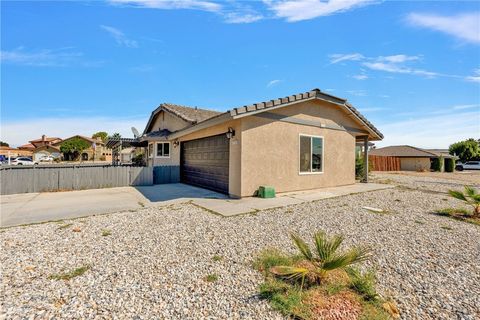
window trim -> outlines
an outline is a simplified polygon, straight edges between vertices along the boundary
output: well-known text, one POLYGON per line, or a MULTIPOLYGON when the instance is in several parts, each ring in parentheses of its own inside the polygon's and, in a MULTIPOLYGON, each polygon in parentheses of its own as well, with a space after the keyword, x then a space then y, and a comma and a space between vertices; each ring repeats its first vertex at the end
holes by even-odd
MULTIPOLYGON (((314 175, 323 174, 324 172, 324 163, 325 145, 325 141, 324 136, 305 134, 300 133, 299 135, 298 142, 298 152, 297 156, 298 162, 298 171, 299 175, 314 175), (310 162, 310 172, 302 172, 300 168, 300 155, 301 141, 301 137, 318 138, 322 139, 322 170, 320 171, 312 171, 312 168, 313 162, 311 158, 310 162)), ((312 139, 310 139, 310 156, 312 156, 312 139)))
POLYGON ((155 158, 164 158, 166 159, 171 157, 171 143, 167 141, 162 141, 160 142, 155 142, 154 152, 155 158), (161 144, 168 144, 169 146, 169 155, 167 156, 158 156, 158 145, 161 144))

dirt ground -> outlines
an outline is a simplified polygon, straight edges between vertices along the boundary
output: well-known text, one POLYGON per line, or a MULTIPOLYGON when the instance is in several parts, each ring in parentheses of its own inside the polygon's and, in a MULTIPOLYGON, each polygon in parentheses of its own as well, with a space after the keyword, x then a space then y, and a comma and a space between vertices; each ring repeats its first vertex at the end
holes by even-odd
POLYGON ((462 181, 469 184, 480 184, 480 171, 475 171, 468 171, 444 172, 425 172, 403 171, 387 172, 375 171, 371 173, 378 174, 389 174, 402 175, 416 177, 424 177, 444 179, 449 180, 462 181))

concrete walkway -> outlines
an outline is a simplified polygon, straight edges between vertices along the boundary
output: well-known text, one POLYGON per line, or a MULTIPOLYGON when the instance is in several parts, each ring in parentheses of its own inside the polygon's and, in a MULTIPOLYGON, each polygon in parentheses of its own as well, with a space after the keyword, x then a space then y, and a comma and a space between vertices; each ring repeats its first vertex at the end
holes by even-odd
POLYGON ((75 218, 93 215, 129 210, 135 210, 147 206, 162 206, 177 203, 182 203, 190 201, 194 204, 226 217, 253 212, 264 209, 279 207, 340 196, 353 193, 364 192, 384 189, 394 187, 390 185, 369 183, 299 192, 295 192, 280 194, 275 198, 271 199, 250 198, 236 199, 229 199, 225 195, 204 189, 182 184, 170 184, 139 187, 126 187, 63 192, 39 193, 8 195, 0 196, 0 226, 3 227, 75 218))
POLYGON ((336 197, 357 193, 393 188, 394 186, 390 185, 370 183, 366 184, 362 183, 358 183, 353 185, 326 188, 295 192, 291 192, 278 194, 276 198, 264 199, 253 197, 238 199, 194 199, 192 202, 197 205, 226 217, 231 216, 248 213, 253 213, 259 210, 275 208, 302 203, 336 197))

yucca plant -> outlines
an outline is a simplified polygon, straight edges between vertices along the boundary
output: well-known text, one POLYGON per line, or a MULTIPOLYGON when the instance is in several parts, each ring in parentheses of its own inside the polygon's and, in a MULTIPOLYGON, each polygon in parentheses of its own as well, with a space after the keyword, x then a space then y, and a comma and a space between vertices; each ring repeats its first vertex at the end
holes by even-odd
POLYGON ((354 247, 343 252, 337 252, 344 239, 342 235, 336 235, 332 237, 328 237, 322 230, 314 234, 314 239, 315 249, 313 253, 308 244, 301 238, 298 235, 292 234, 291 237, 296 247, 297 247, 304 259, 294 266, 275 266, 269 269, 271 273, 279 277, 289 280, 296 281, 300 280, 302 288, 306 279, 311 283, 315 283, 319 284, 325 280, 329 272, 339 269, 343 269, 348 266, 369 259, 371 252, 369 248, 360 246, 354 247))
POLYGON ((465 202, 473 207, 473 216, 478 217, 480 217, 480 194, 473 188, 469 186, 464 187, 465 191, 464 192, 453 190, 449 190, 448 193, 453 197, 459 200, 461 200, 465 202))

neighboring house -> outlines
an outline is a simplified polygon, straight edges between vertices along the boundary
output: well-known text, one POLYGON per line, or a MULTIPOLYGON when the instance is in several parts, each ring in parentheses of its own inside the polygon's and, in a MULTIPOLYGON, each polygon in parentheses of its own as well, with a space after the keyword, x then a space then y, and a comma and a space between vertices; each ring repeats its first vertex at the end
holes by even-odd
POLYGON ((48 156, 52 156, 54 158, 59 158, 61 155, 60 149, 57 147, 49 145, 44 145, 34 149, 33 154, 33 160, 35 161, 39 161, 43 158, 48 156))
POLYGON ((432 160, 441 157, 454 159, 454 157, 438 149, 423 149, 401 144, 400 146, 390 146, 371 150, 369 155, 396 157, 400 159, 400 170, 405 171, 430 171, 432 160))
POLYGON ((18 147, 19 150, 25 150, 30 151, 30 155, 31 153, 35 148, 35 146, 33 144, 29 143, 27 144, 25 144, 18 147))
POLYGON ((13 148, 5 146, 0 146, 0 155, 4 156, 5 158, 12 157, 17 157, 22 156, 31 157, 32 155, 32 151, 18 148, 13 148))
POLYGON ((64 160, 68 161, 72 161, 81 160, 81 161, 96 160, 97 161, 102 159, 108 151, 105 147, 105 144, 99 139, 95 139, 80 135, 76 135, 65 139, 53 144, 53 146, 60 150, 61 144, 65 142, 75 138, 79 138, 84 140, 89 143, 89 147, 80 153, 76 159, 73 154, 64 154, 64 160))
POLYGON ((308 92, 236 108, 225 112, 221 112, 168 104, 162 104, 153 111, 140 140, 148 143, 148 164, 152 166, 170 166, 174 176, 179 177, 182 182, 200 186, 228 194, 233 197, 253 196, 261 185, 274 186, 277 192, 293 191, 354 184, 355 180, 355 146, 358 141, 364 142, 380 140, 384 137, 373 125, 345 100, 315 89, 308 92))
MULTIPOLYGON (((50 146, 60 143, 62 140, 61 138, 55 137, 46 137, 46 135, 42 135, 42 137, 38 139, 29 141, 29 145, 30 144, 34 146, 32 147, 37 148, 49 145, 50 146)), ((23 146, 28 146, 28 144, 26 145, 23 146)))

